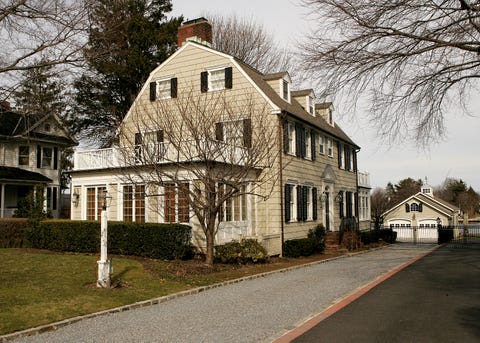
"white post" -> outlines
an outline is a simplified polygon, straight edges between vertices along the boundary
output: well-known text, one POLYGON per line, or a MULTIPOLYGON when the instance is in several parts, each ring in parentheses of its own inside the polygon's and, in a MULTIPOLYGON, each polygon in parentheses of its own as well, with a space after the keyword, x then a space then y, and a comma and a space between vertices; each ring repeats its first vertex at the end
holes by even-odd
POLYGON ((5 204, 5 184, 1 184, 0 187, 1 187, 0 190, 0 218, 4 218, 5 212, 4 214, 5 204))
POLYGON ((107 222, 108 216, 107 218, 106 194, 104 194, 105 198, 101 214, 101 250, 100 259, 101 260, 97 261, 98 267, 98 274, 97 287, 105 288, 109 288, 110 286, 111 261, 108 259, 107 252, 107 230, 108 226, 107 222))

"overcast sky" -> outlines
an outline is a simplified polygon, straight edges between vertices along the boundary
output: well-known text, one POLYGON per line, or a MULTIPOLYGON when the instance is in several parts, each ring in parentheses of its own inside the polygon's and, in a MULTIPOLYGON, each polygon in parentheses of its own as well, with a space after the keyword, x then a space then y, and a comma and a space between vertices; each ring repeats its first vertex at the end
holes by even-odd
MULTIPOLYGON (((480 191, 480 116, 480 94, 472 94, 475 101, 471 106, 470 110, 477 117, 469 117, 456 113, 447 113, 446 120, 447 136, 442 143, 430 145, 428 153, 408 141, 394 146, 387 146, 376 138, 376 133, 367 122, 365 114, 357 113, 355 118, 345 116, 337 119, 340 125, 344 130, 361 148, 358 160, 359 170, 370 172, 372 187, 385 187, 389 181, 396 183, 400 180, 409 177, 416 179, 423 179, 427 177, 430 184, 434 186, 441 184, 446 177, 460 178, 473 187, 476 191, 480 191)), ((253 18, 258 22, 263 24, 268 31, 274 35, 276 41, 291 48, 295 48, 296 44, 309 30, 313 23, 308 18, 308 9, 299 5, 299 0, 172 0, 174 16, 182 15, 187 19, 193 19, 209 13, 228 15, 236 15, 249 18, 253 18)), ((291 89, 296 89, 294 84, 291 89)))

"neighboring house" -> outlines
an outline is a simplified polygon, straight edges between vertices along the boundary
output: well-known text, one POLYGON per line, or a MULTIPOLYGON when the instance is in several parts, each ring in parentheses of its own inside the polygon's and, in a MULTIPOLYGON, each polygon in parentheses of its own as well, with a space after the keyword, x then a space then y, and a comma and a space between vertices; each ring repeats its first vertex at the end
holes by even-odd
MULTIPOLYGON (((233 144, 247 148, 255 145, 255 138, 251 132, 257 121, 261 121, 265 127, 274 128, 271 139, 276 142, 278 156, 272 169, 276 179, 270 196, 263 198, 248 194, 225 204, 224 213, 221 217, 216 242, 220 243, 243 237, 252 237, 261 241, 271 255, 281 253, 282 241, 306 236, 308 230, 320 224, 333 231, 338 230, 342 217, 359 217, 359 196, 357 184, 357 153, 360 149, 338 125, 335 120, 335 110, 332 103, 317 103, 312 89, 293 91, 289 72, 263 74, 234 57, 211 48, 211 26, 204 18, 187 22, 178 29, 179 49, 151 73, 118 130, 119 145, 105 150, 76 151, 72 181, 73 198, 71 219, 99 220, 102 195, 105 189, 112 198, 109 209, 110 220, 165 222, 184 222, 198 229, 195 217, 175 190, 175 185, 166 184, 152 192, 147 184, 136 184, 125 177, 131 170, 121 156, 127 151, 132 155, 141 156, 140 143, 153 142, 159 163, 165 163, 165 168, 169 168, 166 157, 172 147, 168 139, 170 127, 142 124, 142 117, 148 118, 159 106, 174 113, 184 105, 182 96, 189 91, 192 97, 190 101, 201 103, 219 93, 229 107, 230 117, 236 116, 237 120, 228 120, 216 123, 206 135, 227 144, 233 144), (256 110, 247 118, 248 109, 238 104, 247 101, 256 110), (173 211, 168 209, 168 204, 175 204, 173 211), (155 192, 160 196, 150 196, 155 192), (233 126, 240 130, 232 131, 233 126)), ((362 189, 362 227, 369 228, 369 181, 367 176, 362 189)), ((185 170, 184 184, 193 184, 196 178, 185 170)), ((193 138, 185 137, 186 142, 193 138)), ((223 187, 219 180, 218 187, 223 187)))
POLYGON ((421 191, 407 198, 387 211, 383 214, 385 227, 389 227, 397 232, 397 240, 401 241, 406 240, 408 241, 414 238, 420 240, 424 239, 436 240, 438 236, 437 231, 438 225, 447 226, 454 226, 458 224, 458 216, 461 210, 456 206, 451 204, 439 198, 434 196, 432 187, 426 183, 421 187, 421 191))
POLYGON ((46 115, 42 117, 31 115, 22 115, 11 110, 9 104, 5 102, 0 105, 0 218, 13 217, 19 202, 38 186, 43 188, 45 200, 44 210, 50 211, 54 218, 58 218, 61 210, 61 168, 60 164, 62 148, 77 144, 75 139, 71 137, 59 118, 53 114, 46 115))
POLYGON ((358 180, 358 216, 360 230, 369 230, 371 225, 371 212, 370 195, 371 187, 370 178, 370 174, 366 172, 358 172, 357 176, 358 180))

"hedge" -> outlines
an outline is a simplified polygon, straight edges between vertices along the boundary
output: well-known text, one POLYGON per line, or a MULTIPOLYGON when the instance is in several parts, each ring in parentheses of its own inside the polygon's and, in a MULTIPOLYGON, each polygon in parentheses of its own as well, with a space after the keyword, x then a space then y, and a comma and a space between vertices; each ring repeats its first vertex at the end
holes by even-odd
POLYGON ((234 241, 221 245, 215 246, 215 261, 217 262, 233 264, 260 263, 265 263, 268 259, 268 254, 265 248, 255 239, 244 239, 240 241, 234 241))
POLYGON ((27 230, 28 224, 28 219, 22 218, 2 218, 0 221, 0 248, 14 248, 27 247, 29 242, 26 242, 25 234, 27 230))
MULTIPOLYGON (((141 223, 121 222, 108 222, 108 251, 112 254, 132 255, 160 259, 168 259, 189 258, 193 256, 193 248, 191 244, 191 227, 184 225, 174 224, 141 223)), ((94 221, 48 220, 47 221, 33 222, 24 230, 24 237, 22 246, 57 251, 63 251, 85 253, 98 253, 100 249, 100 222, 94 221)))
POLYGON ((366 231, 361 231, 360 235, 361 237, 361 241, 365 244, 376 243, 380 241, 378 240, 382 240, 389 243, 394 243, 396 240, 397 236, 397 232, 396 232, 391 229, 374 229, 376 230, 366 231))
POLYGON ((302 256, 309 256, 315 253, 320 253, 324 251, 325 245, 325 228, 321 224, 312 229, 310 229, 308 233, 307 238, 294 239, 288 240, 284 242, 283 253, 284 257, 291 257, 296 258, 302 256))

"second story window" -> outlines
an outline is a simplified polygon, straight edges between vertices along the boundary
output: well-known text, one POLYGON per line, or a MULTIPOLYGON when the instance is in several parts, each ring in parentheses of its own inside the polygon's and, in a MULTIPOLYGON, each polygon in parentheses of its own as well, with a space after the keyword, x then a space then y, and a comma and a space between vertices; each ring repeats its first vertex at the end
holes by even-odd
POLYGON ((311 131, 307 129, 305 131, 305 158, 310 159, 312 158, 312 154, 311 135, 311 131))
POLYGON ((150 101, 155 101, 156 99, 160 100, 164 99, 175 98, 177 97, 177 78, 171 78, 169 79, 159 80, 150 82, 150 101))
POLYGON ((321 154, 325 154, 325 139, 323 135, 319 135, 318 137, 319 141, 319 153, 321 154))
POLYGON ((42 168, 50 168, 52 165, 52 158, 53 152, 52 148, 48 147, 43 147, 42 154, 42 165, 41 163, 42 168))
POLYGON ((247 118, 246 119, 232 120, 221 122, 216 123, 215 130, 215 136, 216 140, 221 141, 233 146, 250 148, 252 143, 252 132, 251 119, 247 118))
POLYGON ((282 96, 284 100, 289 101, 289 84, 287 80, 282 80, 282 96))
POLYGON ((296 135, 295 124, 290 122, 287 122, 284 126, 284 152, 287 154, 295 155, 296 151, 296 135))
POLYGON ((329 157, 333 157, 333 143, 332 139, 328 138, 327 141, 327 145, 328 155, 329 157))
POLYGON ((309 96, 308 99, 308 109, 309 113, 313 115, 314 113, 314 98, 311 96, 309 96))
POLYGON ((226 89, 231 89, 233 86, 233 80, 232 67, 228 67, 226 68, 214 69, 202 72, 201 75, 201 93, 226 89))
POLYGON ((19 149, 19 156, 18 163, 19 165, 28 166, 29 164, 29 146, 20 146, 19 149))

